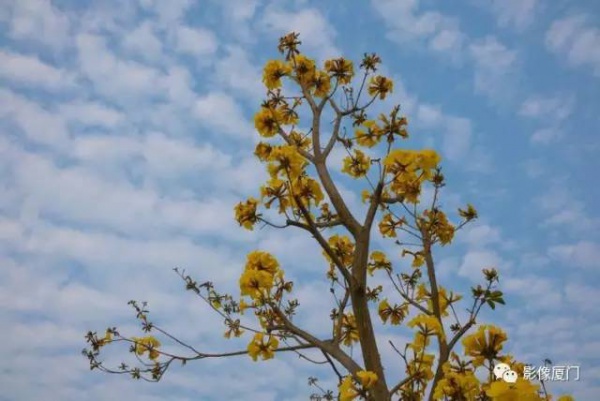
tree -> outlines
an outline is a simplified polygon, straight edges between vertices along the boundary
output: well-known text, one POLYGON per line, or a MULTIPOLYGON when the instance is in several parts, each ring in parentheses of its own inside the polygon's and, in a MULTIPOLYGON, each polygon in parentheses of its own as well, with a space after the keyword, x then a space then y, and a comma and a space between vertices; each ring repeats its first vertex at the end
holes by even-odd
MULTIPOLYGON (((381 59, 375 54, 365 54, 359 67, 361 74, 356 80, 353 63, 345 58, 326 60, 322 68, 300 51, 299 35, 293 32, 280 39, 278 48, 283 58, 266 62, 263 79, 268 95, 254 118, 255 128, 265 140, 257 145, 254 154, 266 165, 270 178, 260 189, 260 198, 249 198, 235 206, 235 218, 242 227, 251 230, 258 225, 304 231, 318 242, 328 267, 324 272, 334 298, 330 338, 320 339, 296 324, 294 317, 301 303, 293 295, 293 282, 287 280, 277 258, 262 249, 251 252, 239 280, 240 296, 218 292, 211 282, 198 283, 182 270, 174 269, 189 290, 196 294, 224 319, 227 338, 249 335, 248 349, 220 354, 203 353, 149 320, 147 304, 130 301, 146 337, 125 337, 112 326, 103 337, 92 331, 86 335, 91 348, 84 350, 92 369, 131 374, 132 378, 159 381, 173 362, 185 363, 197 359, 249 355, 254 361, 272 359, 277 353, 319 350, 340 381, 335 392, 321 388, 313 377, 308 381, 322 392, 312 399, 369 400, 549 400, 543 380, 540 386, 523 377, 528 367, 502 352, 507 336, 501 328, 476 323, 481 309, 505 304, 496 268, 483 268, 482 283, 470 289, 466 320, 460 321, 457 308, 463 296, 440 285, 436 273, 434 248, 450 245, 456 233, 479 216, 472 204, 458 209, 457 223, 453 224, 438 201, 445 183, 439 154, 430 149, 408 150, 397 145, 408 138, 407 118, 400 115, 400 105, 371 119, 366 112, 393 91, 393 80, 377 73, 381 59), (389 326, 404 325, 414 331, 414 339, 401 347, 389 343, 405 366, 405 377, 395 378, 385 376, 373 322, 376 317, 389 326), (369 189, 362 190, 363 216, 352 212, 326 162, 336 148, 346 153, 341 171, 369 189), (139 366, 122 365, 117 369, 107 368, 99 358, 102 349, 112 343, 127 343, 140 362, 139 366), (383 251, 371 249, 376 232, 398 245, 399 261, 408 260, 410 266, 401 268, 383 251), (187 356, 162 352, 160 339, 149 333, 166 338, 192 354, 187 356), (310 127, 304 134, 297 126, 305 114, 310 127), (386 278, 386 286, 369 285, 376 275, 386 278), (360 346, 360 359, 351 357, 347 347, 360 346), (325 134, 326 117, 331 117, 330 134, 325 134), (255 324, 242 323, 242 319, 253 315, 255 324), (462 357, 456 349, 462 345, 462 357)), ((558 400, 566 401, 572 398, 564 396, 558 400)))

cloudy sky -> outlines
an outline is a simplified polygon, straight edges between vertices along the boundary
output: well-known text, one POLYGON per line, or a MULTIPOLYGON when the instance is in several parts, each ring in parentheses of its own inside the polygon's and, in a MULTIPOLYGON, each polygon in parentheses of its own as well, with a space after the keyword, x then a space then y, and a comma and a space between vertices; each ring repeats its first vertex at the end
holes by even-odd
MULTIPOLYGON (((570 0, 466 0, 458 3, 439 0, 306 1, 193 0, 0 0, 0 327, 0 400, 168 400, 307 400, 311 391, 305 382, 310 375, 332 381, 327 369, 287 356, 259 365, 247 359, 203 361, 172 370, 159 385, 91 372, 81 354, 85 332, 117 325, 124 334, 139 335, 127 303, 128 299, 149 300, 154 321, 203 349, 213 351, 235 349, 244 343, 223 343, 221 322, 187 292, 171 269, 179 265, 200 280, 210 279, 225 289, 234 289, 247 251, 258 247, 275 253, 295 283, 302 305, 301 322, 319 334, 329 313, 326 284, 321 279, 326 267, 314 243, 300 232, 263 229, 250 233, 238 228, 231 211, 236 202, 256 194, 266 175, 251 153, 258 138, 250 121, 264 94, 259 67, 276 53, 277 37, 294 29, 301 33, 305 51, 319 59, 343 55, 358 61, 364 52, 377 52, 396 84, 392 102, 400 102, 410 122, 411 146, 429 146, 441 151, 448 184, 442 199, 449 210, 470 201, 478 208, 481 219, 457 238, 455 245, 439 254, 438 262, 443 285, 466 289, 478 279, 481 267, 498 266, 508 305, 481 320, 503 324, 511 340, 506 348, 520 359, 537 365, 544 358, 581 367, 581 381, 549 384, 553 392, 569 391, 584 401, 600 396, 600 300, 598 296, 600 248, 597 175, 599 164, 600 8, 595 2, 570 0)), ((391 375, 400 374, 400 365, 386 346, 388 338, 403 341, 402 333, 384 332, 381 347, 391 375)), ((342 188, 352 205, 361 206, 352 184, 342 188)))

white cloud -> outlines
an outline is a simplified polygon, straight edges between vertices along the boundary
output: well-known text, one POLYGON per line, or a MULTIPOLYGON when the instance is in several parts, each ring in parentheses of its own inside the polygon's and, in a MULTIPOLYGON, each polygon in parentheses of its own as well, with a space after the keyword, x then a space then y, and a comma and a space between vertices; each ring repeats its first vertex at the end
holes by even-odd
POLYGON ((500 230, 487 224, 476 223, 478 224, 465 226, 458 238, 468 244, 470 248, 484 247, 484 246, 500 242, 501 239, 500 230))
POLYGON ((70 21, 67 15, 54 6, 50 0, 30 0, 26 1, 14 0, 8 0, 3 2, 2 8, 6 7, 11 10, 5 16, 10 16, 8 21, 10 28, 9 35, 13 38, 19 40, 29 40, 41 43, 50 46, 55 49, 62 49, 68 44, 69 40, 70 21))
POLYGON ((585 209, 585 204, 579 199, 575 197, 571 193, 567 182, 563 180, 554 183, 543 193, 538 197, 533 199, 532 203, 536 209, 542 212, 544 216, 543 227, 562 228, 568 229, 569 233, 582 234, 587 232, 591 232, 598 227, 600 223, 597 218, 592 217, 585 209))
POLYGON ((86 77, 92 81, 96 90, 116 101, 121 101, 135 97, 152 95, 160 91, 159 83, 161 76, 159 71, 134 61, 118 59, 106 46, 105 39, 99 35, 79 34, 76 39, 79 56, 80 69, 86 77))
POLYGON ((0 89, 0 117, 13 121, 23 132, 28 140, 35 143, 57 148, 65 147, 69 134, 64 119, 59 115, 21 96, 9 91, 0 89))
POLYGON ((242 111, 234 99, 230 96, 222 92, 213 92, 199 98, 196 102, 194 110, 195 117, 203 124, 209 127, 217 128, 225 133, 233 136, 250 138, 251 126, 246 121, 248 120, 243 116, 242 111))
POLYGON ((73 86, 74 82, 74 77, 68 72, 50 65, 42 61, 38 57, 31 55, 27 55, 0 50, 0 78, 4 79, 12 83, 52 90, 64 90, 73 86))
POLYGON ((218 60, 215 65, 215 74, 217 82, 234 91, 238 91, 245 95, 255 106, 259 104, 259 100, 265 95, 266 90, 262 84, 261 69, 253 61, 248 53, 243 48, 235 46, 231 46, 226 49, 226 56, 218 60))
POLYGON ((474 250, 466 253, 459 268, 458 273, 461 276, 469 278, 474 282, 481 281, 483 276, 482 269, 487 268, 496 268, 502 273, 503 269, 507 266, 503 265, 503 261, 496 252, 488 250, 474 250))
POLYGON ((545 121, 560 121, 564 120, 570 116, 574 108, 575 102, 574 96, 562 95, 557 95, 553 96, 534 96, 530 97, 523 102, 519 111, 519 114, 526 117, 539 119, 545 121))
POLYGON ((589 241, 582 241, 572 244, 566 244, 549 247, 548 254, 551 258, 556 259, 568 265, 573 266, 592 269, 600 266, 600 244, 589 241))
POLYGON ((455 56, 462 52, 465 39, 465 36, 460 29, 457 19, 445 15, 436 11, 419 11, 419 0, 371 0, 374 8, 384 20, 389 30, 386 36, 391 40, 403 45, 418 40, 424 41, 431 50, 455 56))
POLYGON ((132 31, 125 34, 122 43, 123 49, 148 61, 156 61, 161 58, 163 45, 154 32, 153 24, 148 21, 145 21, 132 31))
POLYGON ((113 108, 98 102, 74 101, 73 102, 64 104, 59 107, 60 114, 69 121, 73 121, 90 126, 114 127, 124 120, 124 114, 113 108))
POLYGON ((416 107, 416 116, 417 124, 428 129, 432 129, 441 130, 443 135, 442 140, 443 156, 452 161, 456 161, 460 160, 471 150, 472 130, 472 125, 469 119, 446 114, 443 113, 440 107, 425 103, 419 103, 416 107))
POLYGON ((261 26, 270 34, 283 35, 293 31, 299 33, 301 40, 306 52, 314 54, 321 60, 341 56, 340 50, 335 46, 334 41, 336 34, 334 28, 318 10, 313 8, 303 9, 297 12, 284 10, 276 7, 269 7, 260 22, 261 26))
POLYGON ((590 18, 582 13, 557 20, 552 24, 546 33, 545 43, 548 49, 552 52, 566 59, 569 64, 574 67, 587 66, 592 68, 596 76, 600 76, 600 30, 596 27, 589 26, 590 18))
POLYGON ((495 98, 506 96, 511 77, 517 62, 517 52, 509 49, 496 38, 492 36, 488 37, 475 41, 469 46, 469 51, 474 63, 475 72, 474 81, 476 92, 482 93, 488 96, 495 98))
POLYGON ((546 128, 542 128, 535 131, 532 135, 530 139, 532 143, 537 144, 547 144, 552 143, 557 141, 563 137, 563 132, 559 128, 555 127, 550 127, 546 128))
POLYGON ((175 48, 178 52, 188 54, 197 57, 202 57, 209 56, 215 53, 218 47, 218 42, 214 34, 207 29, 198 27, 199 28, 193 28, 188 26, 180 25, 174 29, 175 48))
POLYGON ((495 15, 500 26, 511 26, 521 31, 533 22, 537 7, 539 7, 538 0, 491 0, 491 8, 495 15))
POLYGON ((521 303, 513 305, 515 309, 520 307, 534 308, 536 309, 555 310, 562 305, 563 299, 559 286, 557 287, 555 281, 541 275, 532 276, 532 275, 517 276, 516 275, 501 276, 501 286, 504 291, 513 295, 520 294, 521 303))
POLYGON ((140 6, 155 13, 157 15, 161 25, 167 26, 179 23, 185 12, 191 8, 193 4, 192 0, 139 0, 140 6))

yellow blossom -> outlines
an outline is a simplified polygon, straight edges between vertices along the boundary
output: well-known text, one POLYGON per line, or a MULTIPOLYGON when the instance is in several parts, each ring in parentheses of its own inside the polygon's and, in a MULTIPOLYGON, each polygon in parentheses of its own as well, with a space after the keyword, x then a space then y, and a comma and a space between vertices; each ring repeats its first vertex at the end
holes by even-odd
POLYGON ((279 177, 288 180, 299 177, 303 172, 308 163, 304 157, 298 153, 296 146, 287 145, 285 146, 280 146, 272 150, 269 160, 268 170, 272 178, 279 177))
POLYGON ((317 97, 324 97, 328 96, 331 89, 330 76, 324 71, 320 71, 315 74, 313 85, 314 85, 314 90, 313 94, 317 97))
POLYGON ((386 324, 389 318, 391 325, 399 325, 403 321, 406 316, 408 312, 408 305, 395 305, 391 307, 387 299, 384 299, 379 305, 378 309, 378 313, 383 322, 386 324))
POLYGON ((360 146, 371 147, 375 146, 381 139, 383 133, 374 120, 367 120, 362 124, 367 130, 361 129, 357 129, 355 132, 356 141, 360 146))
POLYGON ((276 135, 279 131, 282 120, 282 116, 280 112, 276 109, 271 108, 267 107, 261 107, 260 111, 255 114, 254 119, 255 127, 261 136, 266 137, 272 137, 276 135))
POLYGON ((538 394, 539 386, 531 384, 528 380, 518 378, 516 383, 509 383, 502 380, 493 381, 486 393, 493 401, 542 401, 538 394))
POLYGON ((393 92, 393 81, 389 78, 382 76, 378 75, 372 77, 368 88, 368 92, 370 96, 379 96, 380 100, 384 100, 388 93, 393 92))
POLYGON ((325 70, 338 80, 339 84, 345 85, 349 83, 354 75, 353 62, 344 58, 338 58, 336 59, 332 59, 325 61, 325 70))
POLYGON ((315 61, 301 54, 297 54, 292 59, 292 64, 295 75, 299 83, 303 85, 308 85, 313 84, 316 72, 315 61))
POLYGON ((257 333, 247 347, 248 353, 255 362, 259 357, 264 360, 272 359, 278 347, 279 343, 278 339, 272 335, 266 336, 262 333, 257 333))
POLYGON ((371 161, 370 158, 361 151, 357 149, 358 150, 354 150, 354 156, 348 156, 344 159, 342 172, 346 173, 354 178, 357 178, 365 176, 369 170, 371 161))
POLYGON ((473 358, 473 364, 475 367, 483 365, 484 361, 489 360, 497 360, 502 349, 504 343, 507 339, 506 333, 497 327, 488 325, 481 325, 475 333, 465 337, 462 341, 465 355, 467 355, 473 358))
POLYGON ((339 384, 340 401, 352 401, 356 399, 359 395, 358 389, 356 387, 351 376, 346 376, 342 381, 340 385, 339 384))
POLYGON ((269 60, 266 64, 264 68, 263 75, 263 82, 268 89, 271 90, 281 87, 281 78, 291 73, 291 68, 288 64, 283 62, 279 60, 269 60))
POLYGON ((376 383, 378 381, 378 377, 374 372, 362 370, 355 373, 358 378, 361 384, 365 389, 369 389, 373 387, 376 383))
POLYGON ((235 218, 239 225, 249 230, 253 230, 254 226, 258 220, 257 210, 258 200, 250 198, 244 203, 241 202, 236 205, 234 209, 235 213, 235 218))
POLYGON ((131 337, 134 342, 134 352, 138 355, 142 355, 147 351, 149 359, 154 360, 158 358, 160 354, 156 348, 160 347, 161 343, 155 338, 151 336, 144 337, 131 337))

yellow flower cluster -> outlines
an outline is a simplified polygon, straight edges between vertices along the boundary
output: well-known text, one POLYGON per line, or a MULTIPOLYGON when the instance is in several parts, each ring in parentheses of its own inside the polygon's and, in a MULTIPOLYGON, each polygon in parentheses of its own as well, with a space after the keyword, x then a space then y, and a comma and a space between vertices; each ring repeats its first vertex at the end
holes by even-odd
POLYGON ((283 271, 280 269, 278 261, 272 255, 267 252, 261 251, 253 251, 248 254, 245 269, 239 280, 240 288, 242 296, 248 296, 253 299, 259 300, 262 298, 268 298, 271 290, 274 284, 275 278, 283 278, 283 271))
MULTIPOLYGON (((354 257, 355 244, 352 241, 348 236, 335 234, 328 239, 328 243, 330 247, 333 252, 343 265, 347 267, 351 265, 353 261, 354 257)), ((330 256, 327 252, 323 251, 323 254, 328 262, 333 265, 333 262, 330 256)))
POLYGON ((347 174, 354 178, 362 177, 366 175, 370 167, 371 162, 370 158, 361 151, 356 149, 353 156, 348 156, 344 159, 342 172, 347 174))
POLYGON ((354 75, 354 69, 352 61, 348 60, 344 58, 338 58, 325 61, 325 70, 333 77, 337 79, 338 83, 342 85, 349 84, 351 80, 354 75))
POLYGON ((421 222, 434 237, 437 238, 442 245, 448 244, 452 241, 455 232, 455 228, 449 221, 444 212, 438 209, 434 209, 432 210, 425 210, 422 214, 426 217, 421 222))
POLYGON ((399 305, 395 305, 392 307, 389 303, 387 299, 384 299, 379 305, 378 309, 378 313, 383 322, 385 323, 389 320, 392 325, 399 325, 404 319, 408 313, 408 304, 399 305))
POLYGON ((268 171, 272 178, 280 178, 286 180, 291 180, 302 175, 308 163, 306 159, 300 154, 295 146, 289 145, 273 147, 268 157, 268 171))
POLYGON ((282 85, 281 78, 290 74, 292 70, 289 64, 279 60, 269 60, 266 64, 264 68, 263 75, 263 82, 267 88, 267 89, 271 90, 279 88, 282 85))
POLYGON ((379 224, 379 230, 383 237, 395 238, 397 236, 396 229, 402 227, 402 225, 406 223, 404 217, 400 219, 396 219, 391 213, 386 213, 383 217, 379 224))
POLYGON ((373 251, 370 256, 370 261, 367 267, 369 274, 372 276, 376 270, 381 270, 392 271, 392 265, 388 258, 387 258, 386 254, 381 251, 373 251))
POLYGON ((275 351, 277 350, 279 344, 279 340, 275 337, 271 335, 266 336, 264 333, 257 333, 249 344, 247 348, 248 353, 255 362, 259 357, 263 360, 266 360, 274 358, 275 351))
POLYGON ((419 314, 412 319, 407 325, 410 328, 418 327, 421 333, 426 336, 432 335, 443 336, 444 332, 441 324, 439 320, 435 317, 431 315, 419 314))
POLYGON ((234 209, 235 213, 235 218, 238 223, 243 227, 249 230, 253 230, 254 225, 258 220, 257 210, 258 200, 253 198, 249 198, 246 202, 241 202, 236 205, 234 209))
POLYGON ((155 338, 151 336, 144 337, 131 337, 134 342, 134 352, 138 355, 142 355, 147 352, 149 359, 154 360, 158 358, 160 354, 157 348, 161 346, 161 343, 155 338))
POLYGON ((340 401, 352 401, 356 399, 361 395, 365 395, 367 390, 373 387, 378 382, 378 376, 374 372, 362 370, 356 373, 356 380, 350 374, 344 378, 339 386, 340 401), (361 387, 357 386, 357 382, 359 383, 361 387))
POLYGON ((467 401, 473 401, 477 400, 480 393, 480 383, 473 371, 467 370, 460 372, 453 370, 449 363, 445 363, 443 367, 444 376, 438 383, 434 392, 434 399, 436 400, 459 399, 467 401))
MULTIPOLYGON (((352 314, 343 314, 341 321, 341 339, 344 345, 349 346, 359 341, 359 336, 355 316, 352 314)), ((337 322, 336 320, 336 332, 337 330, 337 322)))
POLYGON ((368 92, 370 96, 379 96, 379 99, 382 100, 387 96, 387 94, 393 91, 393 81, 386 77, 379 75, 372 77, 368 88, 368 92))
POLYGON ((407 202, 414 203, 418 203, 422 182, 432 179, 435 169, 440 161, 440 157, 435 151, 427 149, 419 151, 400 149, 396 149, 389 153, 384 162, 387 173, 393 176, 390 188, 396 195, 404 198, 407 202))
POLYGON ((507 338, 506 333, 496 326, 486 325, 481 325, 475 333, 465 337, 462 341, 465 355, 467 355, 473 358, 473 366, 477 367, 483 365, 486 360, 499 360, 499 355, 507 338))
POLYGON ((520 378, 518 378, 516 383, 509 383, 502 380, 498 380, 493 382, 486 391, 486 394, 494 401, 543 401, 538 392, 539 386, 537 385, 533 385, 530 381, 520 378))
POLYGON ((356 141, 360 146, 368 147, 370 148, 374 146, 379 143, 383 135, 383 132, 374 120, 365 120, 362 125, 365 129, 360 128, 356 129, 355 133, 356 141))

